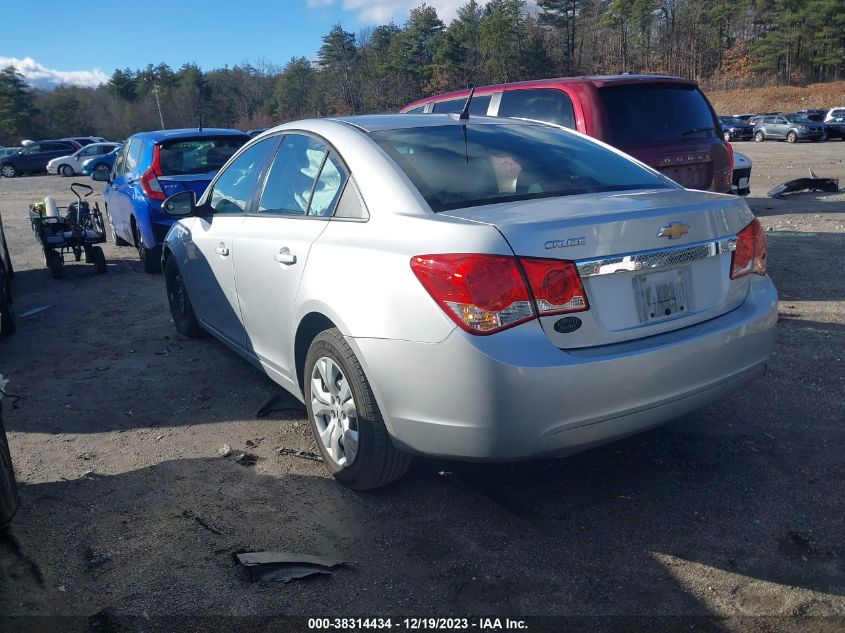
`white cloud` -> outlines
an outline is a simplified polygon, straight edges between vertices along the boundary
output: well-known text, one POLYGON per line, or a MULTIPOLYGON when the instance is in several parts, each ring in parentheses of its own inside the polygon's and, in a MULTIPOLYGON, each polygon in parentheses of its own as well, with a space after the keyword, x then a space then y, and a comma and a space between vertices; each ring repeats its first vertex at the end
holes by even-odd
MULTIPOLYGON (((392 20, 402 25, 408 18, 411 9, 419 6, 424 3, 435 8, 440 18, 447 23, 456 17, 458 8, 466 4, 467 0, 341 0, 341 7, 345 11, 354 13, 359 22, 370 24, 383 24, 392 20)), ((306 0, 307 7, 314 8, 333 5, 336 0, 306 0)))
POLYGON ((16 67, 30 85, 42 89, 51 89, 61 85, 70 85, 88 87, 95 87, 109 80, 109 76, 98 68, 90 70, 61 71, 48 68, 28 56, 22 59, 11 57, 0 56, 0 68, 12 65, 16 67))

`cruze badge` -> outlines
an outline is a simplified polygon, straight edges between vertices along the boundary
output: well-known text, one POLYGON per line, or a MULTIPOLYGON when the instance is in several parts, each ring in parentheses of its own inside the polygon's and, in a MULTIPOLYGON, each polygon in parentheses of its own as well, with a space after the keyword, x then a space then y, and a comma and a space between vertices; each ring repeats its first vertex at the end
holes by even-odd
POLYGON ((659 229, 657 236, 660 237, 667 237, 670 239, 676 239, 686 234, 690 231, 690 225, 678 222, 671 222, 670 224, 661 226, 659 229))
POLYGON ((548 249, 563 248, 575 246, 585 245, 586 241, 585 237, 581 237, 556 240, 550 240, 545 243, 545 248, 548 249))

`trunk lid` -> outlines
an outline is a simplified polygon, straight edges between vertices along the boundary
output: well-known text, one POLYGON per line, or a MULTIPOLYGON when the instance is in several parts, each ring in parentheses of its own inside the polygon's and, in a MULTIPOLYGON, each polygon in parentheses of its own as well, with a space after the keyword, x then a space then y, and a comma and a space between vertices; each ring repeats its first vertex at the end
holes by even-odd
POLYGON ((615 343, 654 335, 714 318, 741 305, 748 291, 748 277, 732 280, 729 275, 735 234, 754 218, 745 201, 722 195, 673 189, 596 195, 592 194, 509 203, 442 212, 448 215, 495 226, 518 256, 576 261, 590 308, 586 311, 540 318, 545 332, 557 347, 570 349, 615 343), (582 322, 577 329, 561 333, 554 325, 565 316, 576 316, 582 322))
POLYGON ((156 176, 166 197, 183 191, 193 191, 198 199, 202 195, 209 184, 216 174, 216 170, 207 173, 160 176, 156 176))

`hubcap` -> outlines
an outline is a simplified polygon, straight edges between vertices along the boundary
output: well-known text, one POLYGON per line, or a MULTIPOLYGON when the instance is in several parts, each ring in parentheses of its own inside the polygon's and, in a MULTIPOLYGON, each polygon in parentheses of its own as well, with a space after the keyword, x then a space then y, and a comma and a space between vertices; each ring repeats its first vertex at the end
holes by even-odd
POLYGON ((14 169, 8 166, 4 166, 2 172, 3 176, 8 177, 12 177, 14 174, 14 169))
POLYGON ((349 384, 341 369, 335 361, 327 357, 320 357, 314 366, 311 378, 311 408, 321 444, 335 463, 342 467, 348 467, 353 464, 357 456, 359 441, 357 410, 349 384))

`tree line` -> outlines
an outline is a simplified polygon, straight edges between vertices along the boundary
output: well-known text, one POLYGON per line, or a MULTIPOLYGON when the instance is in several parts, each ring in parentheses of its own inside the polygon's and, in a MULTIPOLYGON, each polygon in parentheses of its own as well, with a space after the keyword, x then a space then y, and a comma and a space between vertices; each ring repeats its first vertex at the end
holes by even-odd
POLYGON ((447 25, 432 7, 424 4, 412 10, 404 26, 390 23, 352 33, 337 24, 325 35, 315 60, 297 56, 282 67, 263 60, 205 71, 190 62, 175 70, 165 64, 115 71, 107 83, 96 88, 61 87, 51 91, 32 90, 12 66, 0 71, 0 145, 14 145, 23 139, 95 134, 119 140, 136 131, 166 127, 218 126, 251 129, 303 117, 356 113, 394 111, 421 97, 467 86, 578 74, 663 73, 695 78, 707 86, 725 87, 755 84, 796 84, 840 80, 845 70, 845 0, 538 0, 534 6, 523 0, 467 1, 447 25))

